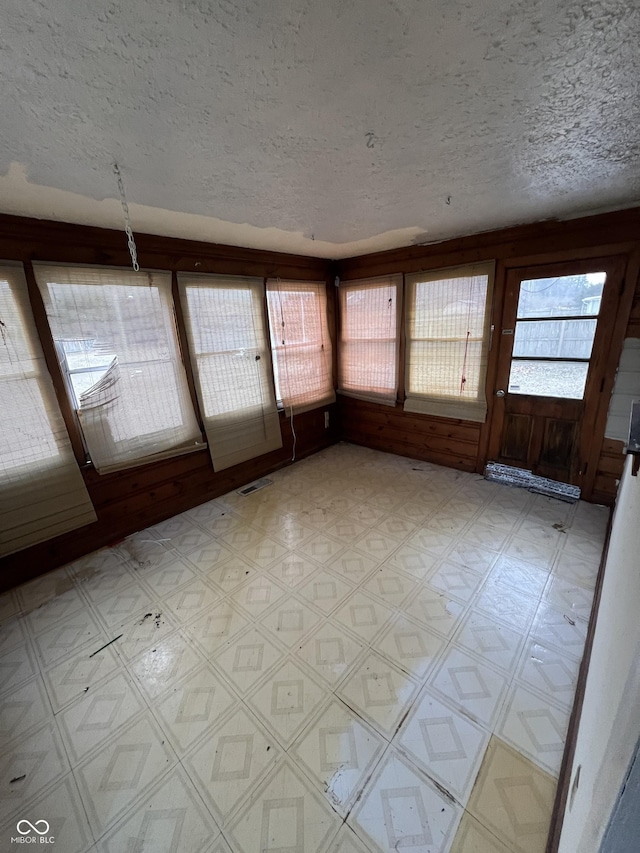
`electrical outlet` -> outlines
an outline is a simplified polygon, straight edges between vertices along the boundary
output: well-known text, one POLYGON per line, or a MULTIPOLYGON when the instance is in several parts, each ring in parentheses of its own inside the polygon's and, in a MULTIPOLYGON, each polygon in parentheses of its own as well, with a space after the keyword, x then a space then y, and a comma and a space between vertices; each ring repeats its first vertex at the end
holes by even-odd
POLYGON ((329 412, 325 410, 324 415, 324 423, 325 429, 329 429, 329 412))

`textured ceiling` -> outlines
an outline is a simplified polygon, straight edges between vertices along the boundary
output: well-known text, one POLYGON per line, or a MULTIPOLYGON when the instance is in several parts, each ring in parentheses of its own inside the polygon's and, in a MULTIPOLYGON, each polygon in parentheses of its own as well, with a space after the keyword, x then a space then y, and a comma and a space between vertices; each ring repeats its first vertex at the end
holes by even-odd
POLYGON ((114 227, 122 223, 112 162, 120 163, 135 230, 333 257, 434 240, 519 223, 632 205, 640 200, 640 3, 636 0, 514 0, 130 0, 123 2, 72 0, 4 0, 0 28, 0 211, 114 227))

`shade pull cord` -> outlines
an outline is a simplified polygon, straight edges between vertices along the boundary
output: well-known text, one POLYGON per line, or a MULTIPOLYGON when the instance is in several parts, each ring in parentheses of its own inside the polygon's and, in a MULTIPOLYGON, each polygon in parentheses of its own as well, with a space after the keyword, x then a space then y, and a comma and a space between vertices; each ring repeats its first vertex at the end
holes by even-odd
POLYGON ((128 206, 126 198, 122 176, 117 162, 114 162, 113 168, 117 183, 125 224, 125 231, 127 238, 128 246, 134 271, 138 272, 140 268, 137 257, 137 250, 131 226, 128 206))

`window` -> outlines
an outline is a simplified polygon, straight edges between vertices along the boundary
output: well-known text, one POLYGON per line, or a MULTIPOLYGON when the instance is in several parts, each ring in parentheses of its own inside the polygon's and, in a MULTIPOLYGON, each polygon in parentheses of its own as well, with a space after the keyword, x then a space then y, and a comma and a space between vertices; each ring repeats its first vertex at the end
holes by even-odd
POLYGON ((170 274, 161 272, 136 272, 122 269, 51 266, 38 264, 34 266, 54 339, 60 355, 89 455, 96 469, 101 473, 130 467, 203 447, 180 355, 172 303, 170 274))
POLYGON ((287 414, 307 411, 335 401, 335 396, 332 373, 332 351, 327 322, 326 289, 324 282, 297 282, 272 279, 267 282, 268 307, 277 398, 284 406, 287 414))
POLYGON ((339 291, 340 299, 340 338, 338 391, 345 395, 394 406, 396 402, 398 382, 399 328, 400 319, 399 300, 402 283, 402 275, 395 275, 352 282, 341 283, 339 291))
POLYGON ((487 412, 485 388, 486 371, 490 334, 490 309, 494 267, 492 263, 416 274, 407 277, 406 344, 406 411, 484 422, 487 412))
POLYGON ((4 263, 0 268, 0 436, 0 555, 6 555, 95 521, 96 516, 73 452, 39 342, 28 299, 26 281, 21 267, 4 263))
POLYGON ((508 389, 509 393, 577 399, 583 399, 606 273, 602 272, 590 273, 520 281, 520 285, 513 351, 508 389))
POLYGON ((196 383, 214 468, 220 470, 282 447, 282 441, 272 381, 271 362, 264 317, 264 285, 262 279, 205 275, 181 275, 179 282, 190 348, 195 358, 196 383))

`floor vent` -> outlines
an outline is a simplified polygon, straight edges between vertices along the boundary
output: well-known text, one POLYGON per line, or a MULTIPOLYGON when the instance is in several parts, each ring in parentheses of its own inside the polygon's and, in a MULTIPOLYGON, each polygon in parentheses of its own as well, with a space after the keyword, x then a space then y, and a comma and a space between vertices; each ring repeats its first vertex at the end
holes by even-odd
POLYGON ((243 496, 246 496, 254 492, 272 484, 274 482, 270 479, 266 478, 261 478, 237 490, 237 493, 243 496))
POLYGON ((581 491, 579 487, 559 482, 535 475, 530 471, 492 462, 489 462, 485 469, 485 479, 511 486, 525 488, 531 492, 558 499, 570 503, 574 503, 580 499, 581 491))

